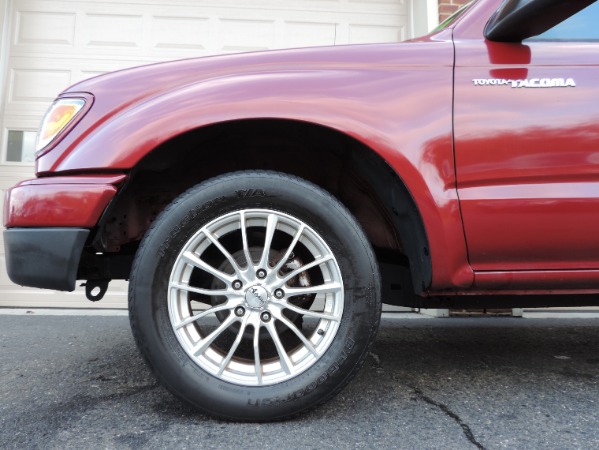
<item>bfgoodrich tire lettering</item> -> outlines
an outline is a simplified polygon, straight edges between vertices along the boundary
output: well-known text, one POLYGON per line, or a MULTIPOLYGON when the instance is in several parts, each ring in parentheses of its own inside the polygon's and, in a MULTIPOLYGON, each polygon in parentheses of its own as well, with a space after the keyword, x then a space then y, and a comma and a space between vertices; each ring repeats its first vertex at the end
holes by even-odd
POLYGON ((380 286, 377 266, 371 247, 355 220, 345 208, 329 194, 303 180, 275 172, 240 172, 219 177, 196 186, 174 201, 155 222, 140 246, 133 268, 130 285, 130 317, 133 332, 139 347, 157 376, 174 394, 208 414, 227 419, 260 421, 281 419, 298 414, 330 399, 349 382, 363 362, 376 332, 380 316, 380 286))

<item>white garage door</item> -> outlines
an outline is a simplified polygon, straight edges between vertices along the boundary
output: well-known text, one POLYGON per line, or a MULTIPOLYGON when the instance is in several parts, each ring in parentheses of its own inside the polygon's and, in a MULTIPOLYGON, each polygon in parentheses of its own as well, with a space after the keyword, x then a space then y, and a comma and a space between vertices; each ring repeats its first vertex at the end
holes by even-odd
MULTIPOLYGON (((372 42, 393 42, 409 37, 408 0, 178 0, 118 0, 90 1, 8 0, 0 14, 1 36, 0 61, 2 92, 0 99, 0 138, 1 142, 0 189, 4 191, 18 181, 33 176, 33 145, 36 130, 43 114, 55 96, 67 86, 90 76, 130 66, 172 59, 223 53, 290 47, 372 42)), ((2 242, 0 237, 0 306, 46 307, 91 306, 80 290, 69 294, 21 288, 12 284, 6 275, 2 242)), ((126 302, 126 283, 116 284, 98 307, 123 307, 126 302)))

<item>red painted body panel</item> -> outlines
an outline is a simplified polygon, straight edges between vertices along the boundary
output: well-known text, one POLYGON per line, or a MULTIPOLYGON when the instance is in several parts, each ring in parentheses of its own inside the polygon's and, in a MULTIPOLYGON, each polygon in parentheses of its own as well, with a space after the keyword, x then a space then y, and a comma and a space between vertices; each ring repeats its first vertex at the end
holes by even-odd
POLYGON ((457 286, 465 288, 473 283, 473 274, 467 263, 465 242, 456 192, 451 130, 453 46, 448 30, 433 39, 410 43, 354 46, 261 53, 183 61, 134 69, 87 81, 71 88, 69 92, 90 91, 96 98, 94 106, 75 129, 83 134, 72 133, 61 142, 61 151, 52 151, 38 160, 38 173, 43 174, 70 171, 113 169, 129 169, 161 143, 185 131, 221 122, 252 118, 275 118, 305 121, 338 130, 359 140, 381 155, 399 174, 410 190, 424 220, 432 251, 434 285, 445 288, 457 286))
POLYGON ((599 167, 599 82, 599 43, 555 42, 494 43, 481 39, 484 23, 471 21, 466 26, 462 23, 456 27, 455 109, 454 126, 458 189, 471 264, 476 273, 474 288, 484 289, 583 288, 599 288, 599 278, 596 271, 585 271, 599 268, 599 167), (538 79, 573 78, 577 87, 534 89, 475 85, 473 79, 538 79))
POLYGON ((523 294, 529 291, 535 291, 535 293, 573 293, 577 290, 583 290, 587 292, 597 292, 597 280, 599 277, 599 270, 587 270, 583 271, 577 270, 545 270, 531 271, 495 272, 476 272, 476 284, 478 289, 492 290, 513 291, 518 290, 517 294, 523 294), (552 291, 548 291, 548 286, 551 286, 552 291))
POLYGON ((115 195, 117 191, 117 185, 124 181, 125 175, 109 176, 86 176, 47 178, 24 181, 7 191, 4 210, 5 227, 72 227, 93 228, 96 224, 105 208, 115 195))

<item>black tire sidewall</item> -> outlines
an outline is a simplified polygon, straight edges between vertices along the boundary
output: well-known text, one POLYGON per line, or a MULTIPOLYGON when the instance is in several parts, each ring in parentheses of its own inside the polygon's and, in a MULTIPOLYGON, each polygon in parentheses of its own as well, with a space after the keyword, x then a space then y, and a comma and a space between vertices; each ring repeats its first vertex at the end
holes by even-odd
POLYGON ((340 203, 320 188, 294 177, 272 172, 242 172, 224 176, 202 183, 179 197, 160 215, 144 239, 136 257, 130 283, 130 311, 133 330, 140 348, 158 378, 176 395, 211 415, 238 420, 271 420, 284 418, 297 414, 329 399, 345 386, 362 364, 376 333, 380 316, 380 285, 377 265, 370 245, 354 218, 340 203), (250 387, 236 385, 214 377, 195 364, 179 344, 171 325, 167 305, 167 289, 172 267, 182 248, 201 227, 224 214, 250 208, 273 210, 293 216, 307 224, 325 240, 337 260, 344 281, 344 307, 343 316, 335 338, 323 356, 311 367, 292 379, 273 385, 250 387))

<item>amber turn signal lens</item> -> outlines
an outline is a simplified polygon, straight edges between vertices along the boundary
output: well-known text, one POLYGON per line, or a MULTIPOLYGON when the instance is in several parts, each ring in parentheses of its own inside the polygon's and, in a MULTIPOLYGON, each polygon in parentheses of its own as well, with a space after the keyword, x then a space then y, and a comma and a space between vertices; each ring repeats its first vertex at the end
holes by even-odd
POLYGON ((44 117, 38 137, 37 147, 36 150, 39 151, 46 147, 76 116, 85 104, 85 100, 77 98, 75 99, 70 98, 68 99, 58 99, 50 108, 44 117))

